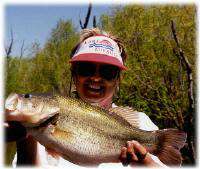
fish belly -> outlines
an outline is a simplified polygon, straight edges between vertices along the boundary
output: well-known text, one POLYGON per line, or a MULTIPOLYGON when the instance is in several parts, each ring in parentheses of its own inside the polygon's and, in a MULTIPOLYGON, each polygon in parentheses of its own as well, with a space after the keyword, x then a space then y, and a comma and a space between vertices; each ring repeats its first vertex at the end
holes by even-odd
POLYGON ((37 140, 46 147, 54 150, 58 153, 65 159, 75 164, 88 166, 91 165, 96 165, 100 163, 111 162, 117 162, 121 151, 121 147, 125 145, 125 141, 118 140, 118 139, 111 136, 106 136, 96 132, 91 132, 91 129, 87 128, 86 130, 79 128, 78 132, 76 128, 71 127, 68 131, 59 130, 61 129, 51 125, 47 127, 39 130, 33 130, 28 132, 37 140))

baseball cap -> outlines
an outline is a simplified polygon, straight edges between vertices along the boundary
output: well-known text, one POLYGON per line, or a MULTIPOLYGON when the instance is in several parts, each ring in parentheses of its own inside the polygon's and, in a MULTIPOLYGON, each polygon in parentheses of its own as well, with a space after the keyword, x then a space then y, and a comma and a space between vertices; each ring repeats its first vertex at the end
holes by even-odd
POLYGON ((122 70, 126 70, 127 68, 128 67, 124 66, 119 48, 116 42, 107 36, 105 35, 96 35, 86 39, 80 44, 72 58, 71 57, 70 63, 83 61, 88 62, 95 62, 99 63, 110 64, 118 67, 122 70))

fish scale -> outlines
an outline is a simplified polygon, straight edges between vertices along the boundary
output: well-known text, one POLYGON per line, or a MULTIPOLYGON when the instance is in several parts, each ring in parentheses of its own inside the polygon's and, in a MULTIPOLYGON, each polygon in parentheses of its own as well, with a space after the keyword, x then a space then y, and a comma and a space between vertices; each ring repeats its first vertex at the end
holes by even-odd
POLYGON ((66 113, 71 115, 73 119, 80 119, 77 121, 86 121, 85 125, 89 126, 94 125, 93 127, 99 127, 99 129, 103 131, 107 131, 109 133, 119 134, 121 133, 122 135, 128 132, 132 133, 132 130, 130 129, 130 125, 125 123, 125 125, 122 123, 120 123, 114 118, 111 119, 109 114, 104 112, 101 109, 97 107, 93 107, 90 105, 85 103, 81 105, 82 102, 78 101, 80 100, 75 100, 69 99, 69 101, 68 103, 65 99, 64 102, 64 104, 62 98, 61 101, 59 103, 60 107, 63 105, 69 105, 65 107, 69 107, 66 113), (76 103, 77 101, 77 105, 76 103))
MULTIPOLYGON (((110 142, 111 143, 112 140, 111 137, 109 142, 109 138, 107 133, 102 134, 102 129, 100 129, 97 127, 86 124, 86 122, 82 121, 82 124, 79 120, 79 123, 77 123, 75 119, 73 119, 73 122, 70 120, 71 123, 65 124, 65 125, 66 127, 61 128, 58 129, 62 130, 66 130, 66 128, 67 127, 68 129, 67 130, 72 133, 74 138, 78 138, 74 141, 77 142, 78 140, 77 147, 79 146, 79 149, 79 150, 84 149, 80 146, 89 145, 92 149, 94 151, 90 151, 94 154, 96 153, 97 154, 105 152, 107 149, 109 152, 112 150, 107 148, 110 148, 111 146, 110 142), (98 145, 102 144, 100 143, 102 142, 110 144, 107 147, 107 144, 103 144, 104 146, 105 147, 101 146, 101 150, 98 145), (75 125, 73 124, 79 124, 80 125, 84 127, 79 127, 78 129, 75 127, 71 127, 75 125), (79 144, 79 141, 83 143, 84 141, 84 144, 79 144), (95 146, 90 146, 93 145, 95 146)), ((57 122, 57 126, 60 126, 59 122, 58 124, 57 122)), ((119 149, 120 147, 120 145, 122 144, 118 144, 119 149)), ((87 153, 87 151, 83 152, 86 153, 87 153)), ((115 144, 116 146, 116 143, 115 144)))

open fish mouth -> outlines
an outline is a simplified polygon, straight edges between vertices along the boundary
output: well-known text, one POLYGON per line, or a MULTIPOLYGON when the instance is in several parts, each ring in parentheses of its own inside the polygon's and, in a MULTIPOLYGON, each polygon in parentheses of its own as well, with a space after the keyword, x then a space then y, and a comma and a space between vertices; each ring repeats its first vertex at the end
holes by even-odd
MULTIPOLYGON (((8 112, 21 111, 26 111, 27 115, 33 108, 34 107, 32 102, 25 99, 30 98, 31 98, 31 95, 29 94, 10 94, 6 100, 5 103, 5 108, 8 112)), ((42 110, 42 106, 41 104, 41 108, 42 110)))
POLYGON ((55 106, 48 107, 46 104, 46 103, 42 97, 40 97, 40 100, 36 102, 35 101, 34 94, 33 96, 29 94, 22 95, 20 94, 10 94, 6 100, 5 102, 6 120, 11 121, 17 121, 21 122, 24 126, 28 127, 32 127, 37 126, 49 119, 51 117, 58 113, 60 109, 59 107, 55 106))
POLYGON ((17 109, 18 102, 19 96, 20 95, 16 94, 12 93, 14 94, 10 94, 6 100, 5 103, 5 109, 9 111, 13 111, 17 109))

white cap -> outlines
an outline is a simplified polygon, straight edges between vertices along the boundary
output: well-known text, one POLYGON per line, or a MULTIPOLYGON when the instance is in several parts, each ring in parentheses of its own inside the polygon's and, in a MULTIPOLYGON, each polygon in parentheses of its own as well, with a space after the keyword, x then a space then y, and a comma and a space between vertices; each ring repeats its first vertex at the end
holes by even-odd
POLYGON ((118 44, 115 41, 108 37, 104 35, 95 35, 84 40, 79 46, 74 55, 70 61, 71 63, 75 62, 84 61, 91 62, 95 62, 109 64, 119 67, 121 70, 125 70, 128 68, 124 66, 118 44))

